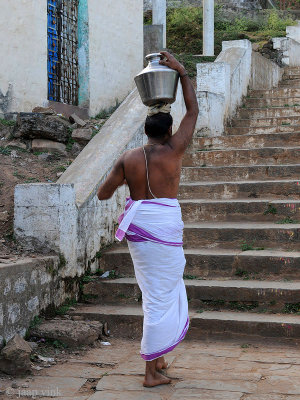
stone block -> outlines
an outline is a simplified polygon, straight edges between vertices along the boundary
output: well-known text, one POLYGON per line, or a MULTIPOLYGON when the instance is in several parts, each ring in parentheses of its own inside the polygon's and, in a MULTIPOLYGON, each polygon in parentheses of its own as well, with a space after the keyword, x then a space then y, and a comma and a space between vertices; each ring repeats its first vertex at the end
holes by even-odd
POLYGON ((69 129, 70 123, 64 119, 59 116, 55 115, 51 115, 39 113, 22 113, 22 112, 18 115, 17 119, 13 134, 14 137, 22 137, 27 139, 31 139, 40 138, 54 140, 60 142, 67 142, 70 136, 69 129))
POLYGON ((82 127, 84 127, 86 124, 86 122, 82 120, 79 116, 76 115, 78 114, 72 113, 74 114, 70 115, 69 119, 72 124, 76 123, 78 125, 82 127))
POLYGON ((27 148, 26 144, 22 142, 17 140, 12 140, 14 141, 10 141, 5 147, 12 147, 24 150, 28 149, 27 148))
POLYGON ((32 151, 42 151, 57 152, 62 155, 66 155, 66 147, 63 143, 55 142, 51 140, 41 139, 34 139, 32 142, 32 151))
POLYGON ((0 370, 7 374, 16 375, 25 373, 30 372, 31 368, 30 353, 31 355, 32 349, 30 346, 20 335, 16 334, 7 344, 2 350, 0 354, 0 370))
POLYGON ((92 130, 91 128, 88 128, 84 129, 75 129, 72 133, 72 139, 81 144, 86 144, 91 140, 92 136, 92 130))
POLYGON ((35 337, 61 341, 63 343, 71 347, 76 347, 82 345, 88 345, 94 343, 98 339, 102 332, 103 326, 100 322, 96 321, 87 322, 85 321, 78 321, 58 319, 59 320, 54 319, 54 320, 44 322, 40 325, 32 330, 31 331, 31 335, 35 337))

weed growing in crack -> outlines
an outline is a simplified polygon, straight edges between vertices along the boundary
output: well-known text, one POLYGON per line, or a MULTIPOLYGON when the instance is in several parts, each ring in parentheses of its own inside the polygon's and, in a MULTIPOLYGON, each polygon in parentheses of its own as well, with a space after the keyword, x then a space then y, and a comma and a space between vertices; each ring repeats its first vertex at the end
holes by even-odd
POLYGON ((276 222, 276 224, 299 224, 300 222, 300 221, 296 220, 295 220, 291 217, 288 216, 281 220, 276 222))
POLYGON ((271 205, 273 204, 268 204, 268 208, 265 210, 263 214, 266 215, 270 214, 274 215, 277 214, 277 209, 273 206, 271 205))

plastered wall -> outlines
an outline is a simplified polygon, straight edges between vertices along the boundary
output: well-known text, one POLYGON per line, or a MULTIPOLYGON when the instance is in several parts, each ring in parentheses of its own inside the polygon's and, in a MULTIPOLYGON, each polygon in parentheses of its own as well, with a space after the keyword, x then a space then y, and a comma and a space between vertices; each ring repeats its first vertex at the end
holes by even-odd
POLYGON ((134 87, 133 77, 143 69, 143 0, 101 0, 89 0, 89 31, 90 85, 90 113, 92 116, 99 112, 102 108, 107 108, 114 105, 117 100, 123 100, 134 87))
POLYGON ((0 29, 1 33, 0 50, 0 113, 19 111, 31 111, 33 107, 44 104, 47 99, 47 4, 46 0, 10 0, 9 2, 2 0, 0 2, 0 29))

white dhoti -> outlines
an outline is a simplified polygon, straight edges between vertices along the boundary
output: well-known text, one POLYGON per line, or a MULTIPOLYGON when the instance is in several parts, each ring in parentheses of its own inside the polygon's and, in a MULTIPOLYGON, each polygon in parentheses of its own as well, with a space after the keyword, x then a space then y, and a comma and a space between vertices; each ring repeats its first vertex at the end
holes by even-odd
POLYGON ((133 263, 138 284, 142 292, 143 308, 144 315, 143 334, 141 345, 141 355, 144 360, 151 361, 171 351, 184 337, 188 329, 189 324, 187 295, 183 279, 183 274, 186 262, 182 246, 183 226, 180 205, 176 199, 160 198, 156 199, 134 201, 131 199, 127 199, 125 210, 119 220, 120 224, 116 234, 117 240, 122 240, 126 236, 133 263))

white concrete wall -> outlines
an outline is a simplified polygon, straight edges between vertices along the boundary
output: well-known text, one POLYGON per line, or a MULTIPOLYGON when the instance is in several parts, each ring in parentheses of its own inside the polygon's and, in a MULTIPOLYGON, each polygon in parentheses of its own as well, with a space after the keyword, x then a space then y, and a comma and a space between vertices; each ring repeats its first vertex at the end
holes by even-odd
POLYGON ((230 68, 229 64, 221 62, 216 62, 212 63, 205 63, 197 64, 197 96, 199 108, 199 114, 196 126, 197 135, 217 136, 222 135, 224 128, 224 121, 225 117, 228 113, 230 94, 230 68))
POLYGON ((300 42, 300 21, 297 21, 297 25, 291 26, 286 26, 286 37, 278 37, 272 39, 274 49, 281 51, 283 55, 282 62, 284 65, 295 66, 299 66, 300 64, 299 46, 300 42))
POLYGON ((291 39, 289 39, 288 42, 289 60, 289 66, 292 67, 296 66, 300 66, 300 40, 299 42, 295 40, 291 39))
POLYGON ((89 46, 90 70, 90 115, 96 115, 101 109, 109 107, 115 104, 116 99, 123 100, 134 87, 133 77, 143 69, 143 0, 101 0, 89 0, 89 37, 90 41, 89 46))
POLYGON ((214 63, 205 63, 197 64, 197 95, 199 107, 199 115, 196 127, 197 131, 197 135, 218 136, 222 135, 224 131, 225 122, 234 115, 237 108, 246 94, 250 78, 251 70, 251 43, 247 40, 237 40, 235 41, 226 41, 222 43, 222 51, 217 58, 214 63))
POLYGON ((252 52, 252 56, 251 77, 249 84, 250 88, 255 90, 264 89, 271 89, 277 86, 283 75, 284 69, 279 67, 277 64, 268 59, 264 57, 258 52, 252 52))
POLYGON ((0 67, 0 96, 6 94, 10 84, 11 86, 11 92, 6 111, 2 109, 0 104, 0 113, 6 112, 31 111, 33 107, 44 104, 47 100, 47 2, 34 0, 12 0, 8 1, 0 0, 0 30, 1 34, 0 49, 1 58, 0 67))
POLYGON ((286 29, 286 35, 287 37, 292 39, 300 43, 300 21, 297 21, 297 25, 291 26, 287 26, 286 29))
POLYGON ((246 40, 236 40, 232 41, 226 41, 222 42, 222 53, 217 57, 216 61, 227 62, 230 66, 230 97, 228 113, 229 116, 233 116, 238 106, 241 105, 243 97, 247 95, 248 86, 251 72, 251 60, 252 46, 250 41, 246 40))

